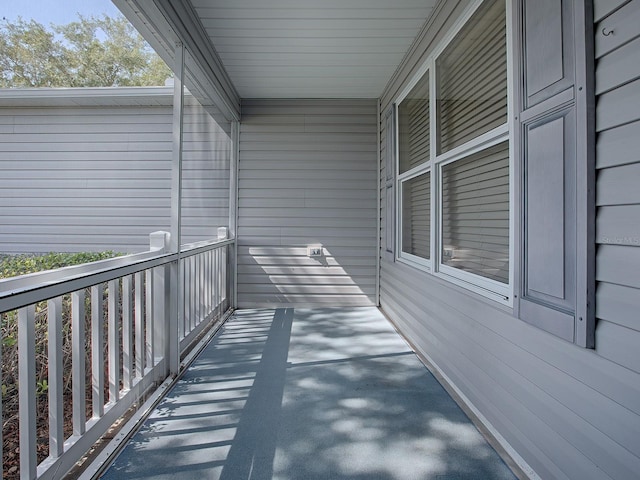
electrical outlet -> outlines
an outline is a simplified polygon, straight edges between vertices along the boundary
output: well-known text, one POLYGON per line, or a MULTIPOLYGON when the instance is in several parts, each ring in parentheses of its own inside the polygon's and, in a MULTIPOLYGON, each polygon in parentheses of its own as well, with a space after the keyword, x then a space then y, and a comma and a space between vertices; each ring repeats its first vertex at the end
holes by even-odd
POLYGON ((323 252, 322 246, 320 245, 310 245, 308 246, 307 247, 307 255, 310 257, 318 257, 322 256, 323 252))

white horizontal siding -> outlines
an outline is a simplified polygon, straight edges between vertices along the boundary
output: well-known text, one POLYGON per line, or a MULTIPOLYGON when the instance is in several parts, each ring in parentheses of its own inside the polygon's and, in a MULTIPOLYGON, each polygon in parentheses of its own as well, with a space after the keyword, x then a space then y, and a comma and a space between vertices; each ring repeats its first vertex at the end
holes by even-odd
POLYGON ((249 101, 244 103, 240 135, 238 247, 238 299, 240 307, 267 306, 282 304, 331 305, 370 305, 375 301, 376 229, 376 124, 377 112, 375 101, 249 101), (323 244, 324 255, 320 258, 307 257, 307 244, 323 244))
MULTIPOLYGON (((430 359, 458 390, 542 479, 636 479, 640 468, 640 315, 640 258, 638 241, 640 172, 636 167, 640 162, 640 113, 627 105, 616 121, 616 110, 626 96, 618 97, 610 77, 618 75, 617 84, 633 93, 638 69, 630 66, 612 73, 598 72, 598 77, 607 79, 607 87, 598 86, 608 98, 598 104, 599 125, 597 157, 599 171, 597 225, 598 249, 597 334, 595 351, 579 348, 518 320, 511 311, 433 276, 384 257, 381 266, 381 306, 417 349, 430 359)), ((467 2, 446 2, 431 27, 409 55, 386 90, 381 105, 384 112, 467 2)), ((638 2, 596 2, 596 12, 604 18, 611 12, 640 8, 638 2)), ((383 161, 381 173, 382 222, 385 226, 385 173, 383 161)), ((382 130, 381 155, 386 153, 385 134, 382 130)), ((599 60, 598 66, 608 66, 605 56, 599 60)), ((617 16, 634 16, 628 11, 617 16)), ((608 47, 612 56, 618 49, 608 47)), ((637 44, 627 52, 639 50, 637 44)))
MULTIPOLYGON (((0 253, 28 253, 55 251, 93 251, 109 249, 121 252, 133 252, 147 250, 150 232, 170 229, 170 203, 172 144, 172 109, 170 100, 162 105, 75 107, 69 105, 57 107, 6 107, 0 109, 0 168, 2 172, 0 187, 0 253)), ((217 226, 228 225, 229 139, 202 108, 187 100, 184 121, 183 185, 183 243, 217 236, 217 226)))

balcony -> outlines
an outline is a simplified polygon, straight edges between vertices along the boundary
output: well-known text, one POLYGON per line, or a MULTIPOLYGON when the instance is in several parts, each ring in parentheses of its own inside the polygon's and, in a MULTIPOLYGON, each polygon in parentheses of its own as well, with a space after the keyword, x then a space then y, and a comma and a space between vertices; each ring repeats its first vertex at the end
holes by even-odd
POLYGON ((186 478, 396 479, 415 478, 516 478, 493 448, 377 308, 285 308, 230 311, 231 273, 228 261, 233 239, 183 246, 179 254, 165 254, 167 236, 160 231, 152 236, 150 252, 3 281, 3 308, 17 309, 19 322, 20 376, 20 478, 61 478, 128 409, 136 410, 120 433, 87 466, 80 478, 186 478), (48 438, 41 438, 36 430, 35 325, 48 324, 49 414, 48 438), (72 436, 63 436, 62 330, 70 321, 72 332, 72 436), (49 456, 37 465, 35 444, 48 443, 49 456), (71 303, 69 313, 60 308, 68 297, 71 303), (88 310, 90 328, 85 331, 85 314, 88 310))

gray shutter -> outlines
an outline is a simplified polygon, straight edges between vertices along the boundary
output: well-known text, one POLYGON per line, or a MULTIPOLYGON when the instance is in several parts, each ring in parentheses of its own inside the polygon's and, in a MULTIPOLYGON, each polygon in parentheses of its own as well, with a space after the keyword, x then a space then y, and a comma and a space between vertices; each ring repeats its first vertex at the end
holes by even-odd
POLYGON ((493 0, 484 3, 436 60, 438 137, 437 148, 439 155, 497 127, 507 122, 507 71, 505 6, 505 0, 493 0))
POLYGON ((588 214, 594 212, 592 194, 586 186, 593 180, 593 133, 587 110, 587 93, 593 94, 592 83, 586 77, 586 42, 589 38, 588 21, 584 2, 545 0, 520 0, 514 19, 521 35, 519 109, 516 148, 519 153, 516 176, 519 181, 516 194, 520 200, 517 234, 519 283, 516 310, 521 319, 571 342, 590 348, 594 347, 595 319, 593 308, 594 285, 593 252, 593 228, 588 226, 588 214))
POLYGON ((385 190, 385 205, 386 209, 385 214, 385 249, 387 260, 394 260, 395 218, 395 191, 394 187, 395 177, 395 128, 395 124, 394 120, 395 114, 395 105, 392 105, 386 113, 384 118, 385 138, 385 175, 386 179, 385 190))

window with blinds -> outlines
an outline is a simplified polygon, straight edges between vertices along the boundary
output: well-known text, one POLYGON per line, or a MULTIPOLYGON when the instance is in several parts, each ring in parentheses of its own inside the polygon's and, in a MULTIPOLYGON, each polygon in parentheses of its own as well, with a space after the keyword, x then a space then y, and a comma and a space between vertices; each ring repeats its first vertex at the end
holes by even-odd
POLYGON ((436 60, 436 82, 437 154, 444 153, 507 122, 507 67, 506 44, 506 17, 504 0, 485 1, 436 60))
POLYGON ((427 72, 398 106, 399 139, 399 174, 404 173, 430 160, 430 144, 429 77, 427 72))
POLYGON ((430 171, 401 182, 402 208, 402 251, 425 259, 430 259, 430 204, 431 202, 430 171))
POLYGON ((511 298, 510 271, 511 216, 507 70, 506 0, 485 0, 474 4, 465 22, 443 48, 437 48, 420 71, 426 71, 416 82, 409 85, 397 103, 397 141, 398 149, 396 186, 399 200, 396 213, 398 250, 397 259, 503 303, 509 303, 511 298), (432 239, 435 245, 433 259, 430 254, 432 239), (430 101, 430 91, 435 92, 435 101, 430 101), (434 214, 431 219, 432 201, 434 214))
POLYGON ((442 239, 441 252, 442 264, 479 275, 505 284, 509 283, 509 150, 507 141, 441 167, 442 209, 442 239))

